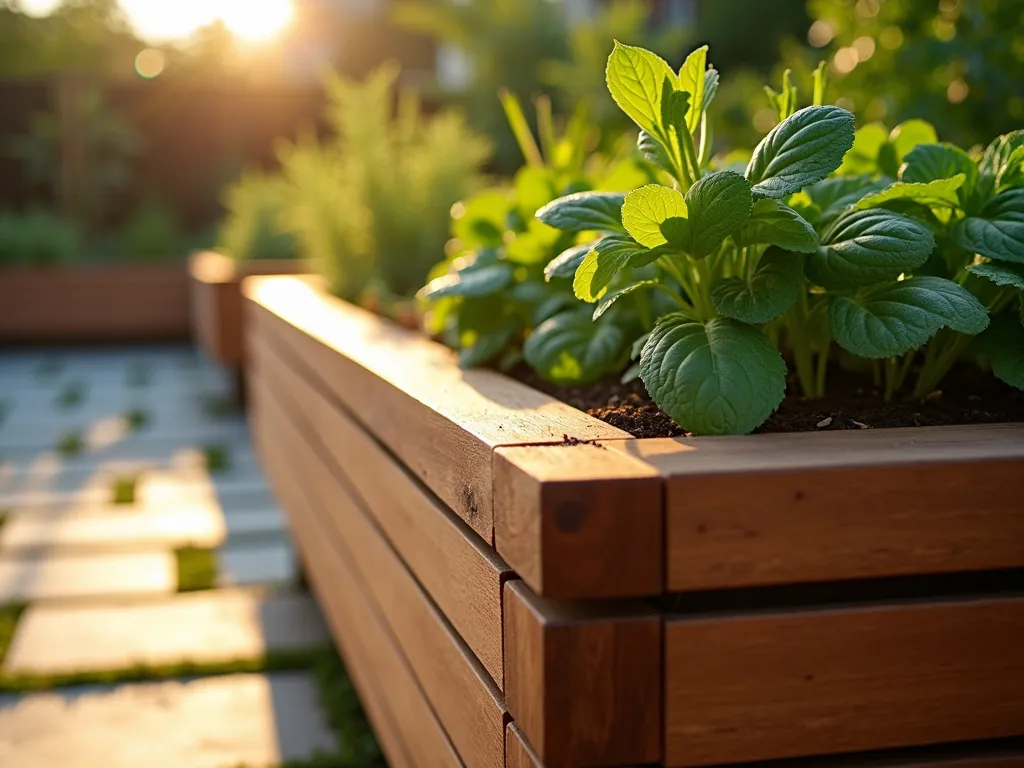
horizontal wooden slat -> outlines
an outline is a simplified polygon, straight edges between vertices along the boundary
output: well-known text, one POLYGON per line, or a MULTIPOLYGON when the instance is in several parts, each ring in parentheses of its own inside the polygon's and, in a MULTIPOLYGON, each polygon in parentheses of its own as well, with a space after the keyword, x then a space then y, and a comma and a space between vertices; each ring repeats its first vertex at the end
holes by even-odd
POLYGON ((568 768, 572 766, 616 766, 656 762, 661 755, 661 654, 662 632, 660 617, 640 603, 622 601, 580 602, 555 601, 535 595, 520 580, 505 583, 505 695, 509 712, 547 768, 568 768))
POLYGON ((183 340, 189 337, 189 282, 184 262, 154 264, 122 264, 90 265, 50 268, 0 268, 0 342, 106 342, 152 340, 183 340))
POLYGON ((297 364, 277 351, 277 345, 264 337, 254 340, 253 362, 258 374, 273 389, 285 393, 306 423, 317 427, 316 434, 333 461, 333 468, 347 479, 399 555, 483 664, 498 687, 502 687, 501 584, 510 574, 508 567, 455 516, 427 492, 339 406, 303 376, 297 364))
POLYGON ((483 369, 461 371, 454 353, 441 345, 327 295, 294 276, 248 279, 242 288, 251 301, 261 329, 293 348, 331 393, 357 415, 362 425, 401 459, 411 471, 489 543, 493 541, 491 453, 499 445, 558 442, 566 435, 579 439, 624 438, 629 435, 496 372, 483 369))
POLYGON ((450 739, 467 766, 498 768, 503 765, 505 708, 498 691, 483 668, 447 622, 442 617, 370 520, 348 488, 334 477, 311 442, 310 424, 301 424, 288 409, 281 392, 268 389, 271 397, 285 408, 270 405, 272 430, 293 460, 293 467, 320 519, 321 534, 333 539, 362 577, 361 585, 368 589, 450 739))
POLYGON ((529 745, 520 729, 511 721, 506 728, 506 745, 505 764, 506 768, 544 768, 540 759, 529 745))
POLYGON ((665 624, 665 670, 666 766, 695 766, 968 740, 1024 735, 1024 597, 928 603, 924 602, 774 613, 672 619, 665 624))
POLYGON ((264 416, 266 392, 254 390, 251 400, 254 418, 254 436, 279 499, 301 524, 294 527, 298 547, 308 567, 310 583, 331 629, 333 637, 388 762, 392 768, 415 768, 419 763, 411 757, 419 751, 440 745, 441 754, 452 756, 452 749, 443 739, 443 732, 415 684, 411 674, 398 664, 395 650, 375 621, 360 622, 351 602, 359 608, 360 597, 347 595, 357 582, 347 574, 345 563, 331 551, 329 543, 320 538, 310 519, 312 514, 282 448, 266 424, 264 416), (405 729, 399 727, 397 718, 404 715, 407 722, 405 729), (397 695, 408 697, 396 702, 391 699, 397 695))
POLYGON ((663 582, 663 541, 662 478, 654 468, 599 444, 504 447, 494 451, 495 544, 498 551, 534 591, 547 597, 572 598, 641 596, 660 593, 663 582))
POLYGON ((1024 424, 989 425, 711 438, 608 441, 608 450, 621 451, 659 471, 666 479, 667 591, 679 591, 1004 568, 1024 566, 1024 424))

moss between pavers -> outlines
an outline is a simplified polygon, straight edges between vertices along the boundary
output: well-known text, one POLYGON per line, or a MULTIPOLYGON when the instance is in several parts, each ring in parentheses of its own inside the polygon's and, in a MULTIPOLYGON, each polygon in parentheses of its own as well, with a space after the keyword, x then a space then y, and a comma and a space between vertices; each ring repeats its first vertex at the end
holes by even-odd
POLYGON ((4 605, 0 605, 0 665, 2 665, 7 650, 13 638, 16 625, 22 613, 26 607, 26 603, 12 603, 4 605))
POLYGON ((10 511, 6 509, 0 509, 0 529, 6 523, 10 515, 10 511))
POLYGON ((70 431, 62 434, 58 440, 56 446, 56 450, 62 455, 68 457, 78 455, 84 449, 84 440, 80 431, 70 431))
POLYGON ((177 565, 178 585, 178 592, 188 592, 212 589, 216 587, 217 573, 218 569, 214 550, 206 548, 192 547, 184 547, 175 551, 177 565))
POLYGON ((71 408, 79 405, 85 400, 85 387, 82 383, 76 382, 64 387, 59 393, 56 398, 56 403, 59 408, 71 408))
POLYGON ((125 424, 132 433, 140 430, 149 424, 151 416, 149 412, 140 408, 136 408, 128 411, 124 414, 125 424))
POLYGON ((138 481, 138 476, 124 476, 116 478, 112 486, 112 503, 115 505, 127 505, 134 504, 136 500, 136 493, 138 481))
POLYGON ((209 472, 214 473, 226 471, 229 467, 230 461, 228 450, 223 445, 208 445, 203 448, 203 452, 207 470, 209 472))

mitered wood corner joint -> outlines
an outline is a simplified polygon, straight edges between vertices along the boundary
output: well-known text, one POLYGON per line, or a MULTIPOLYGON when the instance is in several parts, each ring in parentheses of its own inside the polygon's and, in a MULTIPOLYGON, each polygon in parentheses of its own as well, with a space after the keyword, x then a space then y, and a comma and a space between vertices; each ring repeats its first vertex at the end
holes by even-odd
POLYGON ((663 516, 663 482, 657 470, 615 448, 622 441, 501 447, 494 451, 493 486, 496 550, 536 593, 555 598, 604 598, 648 596, 662 593, 664 565, 663 516))

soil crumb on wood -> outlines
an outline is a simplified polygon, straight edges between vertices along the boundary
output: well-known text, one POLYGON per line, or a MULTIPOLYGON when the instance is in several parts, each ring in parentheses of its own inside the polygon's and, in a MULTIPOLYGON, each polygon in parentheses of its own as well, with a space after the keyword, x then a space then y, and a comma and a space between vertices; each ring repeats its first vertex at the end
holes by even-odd
MULTIPOLYGON (((788 381, 787 398, 755 433, 851 430, 875 428, 1016 422, 1024 421, 1024 392, 1005 385, 989 373, 970 364, 952 370, 942 384, 942 388, 923 400, 896 399, 887 404, 871 380, 834 366, 829 370, 827 397, 810 401, 801 397, 798 381, 788 381)), ((520 366, 510 374, 519 380, 638 438, 683 436, 688 434, 653 402, 639 379, 623 384, 616 380, 607 380, 577 387, 559 387, 543 380, 526 366, 520 366)), ((564 435, 566 443, 574 439, 564 435)))
POLYGON ((606 448, 594 439, 582 439, 563 434, 562 444, 567 446, 586 445, 591 445, 597 448, 605 449, 606 448))

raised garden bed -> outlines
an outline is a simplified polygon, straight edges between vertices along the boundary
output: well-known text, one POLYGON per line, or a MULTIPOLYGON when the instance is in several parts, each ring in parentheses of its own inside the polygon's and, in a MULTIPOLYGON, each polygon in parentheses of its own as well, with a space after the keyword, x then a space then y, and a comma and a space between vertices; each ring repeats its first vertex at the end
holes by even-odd
POLYGON ((214 251, 202 251, 191 255, 188 268, 191 298, 191 319, 193 336, 205 354, 218 364, 231 371, 241 371, 244 361, 242 296, 241 284, 245 277, 252 275, 281 275, 296 274, 302 270, 302 262, 289 259, 262 259, 239 261, 214 251))
POLYGON ((491 370, 462 371, 448 349, 322 293, 301 278, 273 277, 246 281, 254 436, 265 466, 294 526, 304 563, 391 764, 518 766, 705 766, 786 760, 794 765, 987 766, 1024 766, 1024 451, 1024 425, 1016 424, 719 438, 637 439, 491 370))
POLYGON ((0 341, 7 343, 49 343, 155 341, 185 340, 189 333, 189 287, 185 266, 181 261, 149 264, 104 264, 39 268, 0 268, 0 341))

